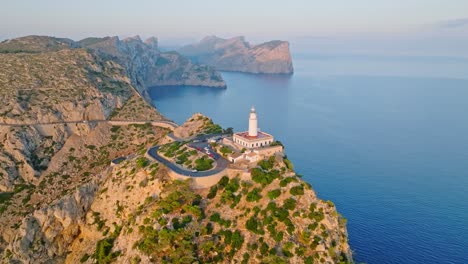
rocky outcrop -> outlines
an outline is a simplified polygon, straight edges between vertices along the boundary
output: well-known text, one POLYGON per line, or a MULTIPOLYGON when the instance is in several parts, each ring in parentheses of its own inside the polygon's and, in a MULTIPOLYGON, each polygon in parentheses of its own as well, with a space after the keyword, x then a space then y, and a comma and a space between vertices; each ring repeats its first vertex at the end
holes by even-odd
MULTIPOLYGON (((52 203, 34 203, 36 209, 25 215, 24 219, 1 233, 7 245, 3 250, 3 261, 7 263, 170 263, 178 261, 185 263, 201 262, 220 263, 233 263, 236 259, 245 263, 352 263, 352 255, 348 244, 345 220, 338 214, 333 202, 320 200, 310 186, 294 173, 290 164, 279 154, 262 161, 250 171, 228 170, 219 183, 209 189, 193 189, 189 181, 180 181, 172 179, 165 166, 144 156, 142 151, 159 140, 149 136, 154 132, 146 126, 112 127, 102 124, 96 127, 86 136, 69 139, 57 154, 48 170, 55 173, 45 177, 37 189, 31 190, 33 199, 58 190, 65 193, 52 203), (137 139, 134 145, 143 147, 116 166, 103 165, 89 179, 88 172, 93 170, 87 164, 108 157, 115 146, 125 147, 122 143, 137 139), (74 182, 86 181, 77 186, 68 181, 70 175, 74 182), (65 181, 58 180, 66 173, 65 181), (145 134, 149 141, 141 141, 145 134)), ((206 127, 214 128, 209 118, 196 113, 182 126, 195 134, 204 132, 206 127)))
POLYGON ((114 109, 119 107, 135 92, 125 70, 120 64, 84 49, 63 49, 55 52, 0 54, 0 97, 3 102, 0 106, 0 123, 17 124, 48 123, 62 121, 74 121, 98 119, 106 119, 114 109))
MULTIPOLYGON (((217 185, 209 189, 191 189, 189 181, 184 182, 171 179, 165 166, 144 156, 146 149, 161 142, 169 131, 149 124, 117 125, 106 122, 63 123, 77 118, 92 119, 163 118, 155 109, 147 106, 141 96, 132 89, 140 89, 153 84, 179 84, 184 73, 190 75, 195 66, 176 53, 157 53, 157 39, 149 39, 143 43, 139 38, 120 40, 116 38, 86 39, 78 43, 81 48, 76 48, 67 41, 38 38, 45 42, 26 52, 25 40, 21 40, 23 50, 15 54, 0 54, 0 96, 4 103, 0 107, 0 121, 16 123, 16 126, 0 126, 0 259, 4 263, 119 263, 182 262, 186 263, 203 262, 286 263, 310 262, 333 263, 345 263, 352 260, 347 238, 345 222, 332 203, 319 199, 309 185, 301 180, 280 155, 264 160, 249 172, 230 169, 217 185), (166 71, 161 73, 161 80, 151 80, 152 73, 144 71, 158 66, 144 65, 165 58, 159 65, 166 71), (125 161, 110 167, 111 161, 119 157, 125 157, 125 161), (30 125, 24 122, 53 122, 30 125), (176 71, 184 63, 183 69, 176 71)), ((207 117, 197 114, 192 116, 176 135, 189 137, 202 133, 219 133, 223 130, 207 117)), ((186 82, 201 81, 187 77, 186 82)))
POLYGON ((74 194, 64 197, 54 204, 35 211, 32 215, 27 216, 22 222, 20 227, 13 241, 7 249, 11 260, 19 261, 25 263, 43 263, 49 260, 59 258, 68 252, 68 247, 80 233, 80 226, 86 221, 85 216, 92 204, 97 187, 95 183, 84 184, 74 194))
POLYGON ((5 40, 0 43, 0 53, 34 53, 45 52, 58 51, 63 49, 78 48, 79 46, 77 43, 70 39, 64 38, 59 38, 44 36, 31 35, 14 39, 5 40))
POLYGON ((214 36, 210 36, 204 38, 198 43, 182 47, 179 51, 182 54, 187 56, 195 62, 210 65, 221 71, 235 71, 253 73, 280 74, 293 74, 293 67, 288 42, 276 40, 256 45, 252 45, 245 41, 244 37, 236 37, 228 39, 224 39, 214 36))
POLYGON ((173 134, 176 138, 183 139, 188 139, 202 133, 207 129, 211 127, 216 126, 211 119, 205 116, 200 113, 195 113, 183 124, 174 129, 173 134))
POLYGON ((145 94, 147 87, 169 85, 187 85, 217 87, 224 87, 226 86, 220 74, 212 68, 205 65, 194 64, 187 59, 176 52, 160 52, 158 48, 158 43, 156 38, 152 37, 143 42, 137 35, 136 37, 128 38, 121 40, 117 37, 109 37, 98 39, 86 39, 79 42, 82 46, 110 56, 117 61, 124 65, 135 87, 139 89, 140 93, 145 94))
POLYGON ((269 159, 273 166, 266 170, 254 169, 252 173, 239 173, 239 171, 228 171, 218 184, 209 189, 192 189, 189 181, 172 180, 168 177, 166 168, 159 163, 149 162, 144 169, 137 165, 142 156, 115 166, 112 172, 102 184, 91 207, 81 233, 72 244, 66 259, 66 263, 96 263, 106 259, 118 263, 171 263, 175 262, 188 263, 200 262, 219 263, 232 263, 236 261, 244 263, 352 263, 352 254, 347 241, 347 233, 344 220, 337 212, 333 203, 319 199, 309 185, 296 176, 293 171, 288 170, 281 157, 269 159), (253 175, 261 171, 267 179, 257 178, 253 175), (106 241, 107 251, 102 251, 103 241, 106 241))
POLYGON ((14 185, 21 182, 35 182, 43 171, 47 169, 49 162, 54 154, 61 148, 65 140, 69 137, 71 133, 65 129, 64 125, 58 125, 50 130, 50 134, 38 128, 32 126, 16 127, 0 127, 0 136, 3 140, 0 141, 2 148, 0 155, 0 192, 4 192, 13 191, 14 185))
MULTIPOLYGON (((144 41, 137 36, 121 40, 117 37, 91 38, 87 38, 76 42, 69 39, 44 36, 28 36, 0 42, 0 55, 11 54, 21 54, 26 57, 26 54, 47 53, 47 55, 42 54, 37 56, 47 56, 48 53, 61 51, 70 53, 74 53, 71 50, 83 48, 93 52, 102 60, 111 60, 120 64, 126 71, 125 75, 129 78, 131 84, 147 101, 151 101, 147 93, 147 88, 152 86, 173 85, 185 85, 219 87, 227 87, 220 74, 211 67, 204 65, 195 64, 183 56, 176 52, 161 52, 158 48, 158 42, 155 37, 151 37, 144 41)), ((41 85, 41 80, 36 80, 32 87, 41 85)), ((7 67, 11 69, 15 69, 6 63, 2 62, 2 67, 7 67)), ((56 65, 51 62, 50 66, 56 65)), ((23 78, 16 78, 17 81, 23 78)), ((28 60, 32 60, 29 56, 28 60)), ((99 74, 99 67, 97 71, 99 74)))

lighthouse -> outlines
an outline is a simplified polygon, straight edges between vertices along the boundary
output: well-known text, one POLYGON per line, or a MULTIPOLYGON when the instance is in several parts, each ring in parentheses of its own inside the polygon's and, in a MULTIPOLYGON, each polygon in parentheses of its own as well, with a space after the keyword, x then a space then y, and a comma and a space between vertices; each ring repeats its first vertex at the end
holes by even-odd
POLYGON ((238 132, 233 134, 233 140, 232 140, 235 144, 241 148, 256 149, 269 146, 273 142, 274 138, 273 136, 267 133, 262 131, 258 131, 258 122, 256 110, 254 107, 252 107, 249 116, 249 120, 248 131, 238 132))
POLYGON ((252 106, 250 113, 249 120, 248 136, 251 137, 257 137, 258 133, 258 123, 256 111, 254 107, 252 106))

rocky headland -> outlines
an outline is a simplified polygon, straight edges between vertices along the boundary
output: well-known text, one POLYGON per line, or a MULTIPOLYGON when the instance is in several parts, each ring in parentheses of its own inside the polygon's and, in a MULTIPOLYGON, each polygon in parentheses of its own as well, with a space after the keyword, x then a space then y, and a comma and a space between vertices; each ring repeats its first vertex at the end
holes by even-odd
POLYGON ((125 70, 131 84, 144 96, 146 96, 148 87, 155 86, 178 85, 186 85, 216 87, 227 87, 220 74, 210 66, 195 64, 183 56, 176 52, 161 52, 158 47, 158 42, 155 37, 151 37, 144 41, 137 36, 121 40, 117 37, 107 37, 99 38, 91 37, 78 41, 74 41, 70 39, 44 36, 27 36, 19 38, 2 41, 0 44, 0 54, 31 54, 55 52, 64 50, 83 49, 99 57, 103 60, 110 60, 121 65, 125 70))
POLYGON ((227 87, 220 74, 210 66, 192 63, 190 60, 176 52, 161 52, 158 48, 158 43, 156 38, 152 37, 144 41, 137 37, 128 38, 121 40, 117 37, 93 38, 84 39, 78 42, 80 46, 105 54, 124 65, 133 84, 137 87, 142 87, 142 91, 145 87, 158 86, 183 85, 215 87, 227 87))
MULTIPOLYGON (((209 189, 193 189, 190 180, 182 181, 171 178, 168 167, 144 155, 149 147, 170 141, 169 129, 148 123, 152 121, 167 121, 157 110, 145 100, 144 90, 147 85, 167 84, 172 69, 164 63, 145 73, 145 63, 161 56, 147 50, 158 45, 154 39, 143 42, 138 39, 119 40, 115 38, 87 39, 79 42, 45 37, 30 37, 0 44, 0 94, 4 103, 0 108, 0 252, 1 263, 192 263, 196 262, 227 263, 352 263, 352 255, 347 241, 346 220, 339 215, 333 203, 319 199, 311 187, 295 173, 290 162, 278 155, 259 162, 251 172, 227 171, 218 183, 209 189), (153 70, 164 72, 161 83, 149 76, 153 70), (110 161, 124 157, 117 165, 110 161), (143 123, 131 123, 136 120, 149 122, 143 123), (134 51, 122 52, 125 47, 134 51)), ((221 129, 207 117, 196 114, 176 131, 178 136, 193 136, 199 133, 208 133, 221 129)), ((182 69, 190 73, 194 64, 188 62, 182 69)), ((170 56, 183 57, 170 53, 168 65, 175 63, 170 56)))
POLYGON ((212 66, 221 71, 233 71, 251 73, 257 74, 261 73, 268 74, 293 74, 293 66, 289 48, 289 42, 277 40, 263 43, 257 45, 253 45, 246 41, 244 37, 236 37, 228 39, 224 39, 214 36, 209 36, 204 38, 198 43, 193 44, 182 47, 178 51, 182 54, 190 58, 193 62, 206 64, 212 66))

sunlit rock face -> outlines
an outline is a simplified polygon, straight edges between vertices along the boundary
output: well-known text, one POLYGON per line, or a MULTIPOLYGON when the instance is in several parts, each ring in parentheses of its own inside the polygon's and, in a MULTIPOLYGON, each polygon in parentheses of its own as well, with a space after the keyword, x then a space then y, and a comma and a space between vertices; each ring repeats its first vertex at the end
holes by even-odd
POLYGON ((288 42, 276 40, 256 45, 252 45, 245 41, 244 37, 236 37, 228 39, 224 39, 214 36, 210 36, 204 38, 198 43, 182 47, 179 51, 182 54, 187 56, 195 62, 214 66, 217 70, 226 71, 235 71, 252 73, 279 74, 293 74, 293 67, 288 42))

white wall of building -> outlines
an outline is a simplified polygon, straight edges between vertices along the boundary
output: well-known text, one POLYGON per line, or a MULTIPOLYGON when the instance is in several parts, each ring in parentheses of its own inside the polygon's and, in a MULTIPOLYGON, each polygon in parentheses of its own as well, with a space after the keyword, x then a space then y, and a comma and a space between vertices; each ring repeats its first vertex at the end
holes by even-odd
POLYGON ((256 112, 254 107, 252 107, 249 118, 249 125, 248 132, 249 136, 254 137, 256 137, 258 134, 258 122, 256 112))

